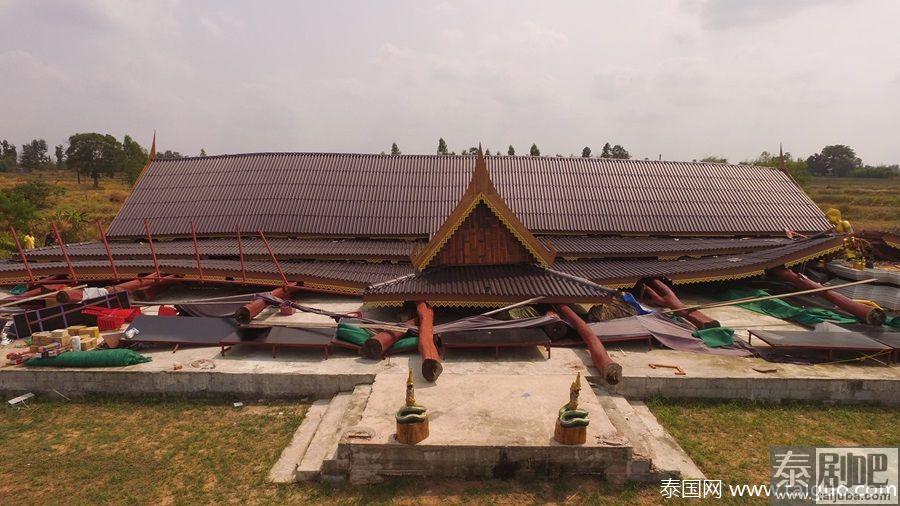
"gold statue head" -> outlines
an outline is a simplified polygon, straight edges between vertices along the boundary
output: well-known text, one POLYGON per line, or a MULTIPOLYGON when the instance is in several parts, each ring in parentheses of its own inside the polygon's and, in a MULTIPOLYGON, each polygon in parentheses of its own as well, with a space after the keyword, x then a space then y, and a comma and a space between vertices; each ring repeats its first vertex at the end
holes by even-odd
POLYGON ((410 368, 408 376, 406 387, 406 406, 414 406, 416 403, 414 393, 414 389, 413 374, 410 368))
POLYGON ((577 409, 579 395, 581 388, 580 376, 580 372, 576 374, 576 379, 572 383, 570 387, 570 398, 568 406, 568 409, 572 410, 577 409))

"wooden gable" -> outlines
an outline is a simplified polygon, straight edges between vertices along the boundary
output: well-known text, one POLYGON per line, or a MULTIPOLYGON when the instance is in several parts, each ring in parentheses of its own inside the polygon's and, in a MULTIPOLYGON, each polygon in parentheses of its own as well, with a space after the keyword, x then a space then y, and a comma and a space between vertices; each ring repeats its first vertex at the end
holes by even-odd
POLYGON ((555 250, 536 239, 508 207, 496 191, 488 173, 484 157, 479 146, 475 169, 466 191, 460 201, 440 228, 422 250, 411 255, 413 264, 419 271, 432 264, 441 265, 493 265, 517 263, 537 263, 545 267, 552 265, 556 255, 555 250))

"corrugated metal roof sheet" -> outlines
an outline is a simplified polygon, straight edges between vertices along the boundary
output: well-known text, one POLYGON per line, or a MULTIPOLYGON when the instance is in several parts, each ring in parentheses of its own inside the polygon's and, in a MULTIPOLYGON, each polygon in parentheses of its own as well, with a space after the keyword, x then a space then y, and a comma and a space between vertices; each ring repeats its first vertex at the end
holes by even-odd
MULTIPOLYGON (((294 258, 329 259, 334 258, 347 259, 364 258, 369 259, 408 260, 413 246, 425 244, 421 241, 387 240, 322 239, 275 239, 268 239, 274 253, 279 260, 294 258)), ((238 242, 234 237, 229 239, 206 239, 198 240, 198 246, 202 257, 213 256, 239 256, 238 242)), ((154 248, 159 257, 173 257, 194 258, 195 253, 193 241, 187 240, 159 241, 154 239, 154 248)), ((114 259, 127 258, 149 258, 151 252, 148 244, 144 242, 110 242, 110 251, 114 259)), ((106 250, 101 242, 84 242, 65 245, 71 258, 106 258, 106 250)), ((269 258, 269 254, 261 240, 245 234, 242 238, 242 248, 246 258, 259 257, 269 258)), ((54 245, 26 251, 29 260, 63 259, 59 246, 54 245)))
POLYGON ((754 274, 776 266, 798 261, 842 246, 843 241, 842 237, 825 237, 821 238, 797 241, 789 245, 742 254, 707 257, 696 259, 666 261, 646 259, 624 260, 597 260, 559 261, 554 264, 554 269, 602 283, 609 283, 617 285, 630 285, 643 277, 667 277, 677 282, 686 282, 706 280, 717 277, 724 279, 754 274))
MULTIPOLYGON (((190 235, 190 220, 195 219, 200 235, 232 234, 238 224, 245 230, 262 229, 269 234, 343 236, 428 236, 438 229, 463 193, 475 164, 475 156, 322 154, 318 153, 264 153, 153 161, 109 229, 110 237, 141 237, 144 219, 150 219, 154 235, 190 235)), ((782 234, 785 228, 801 231, 822 231, 831 227, 819 209, 787 175, 775 169, 741 165, 574 158, 488 156, 487 165, 499 194, 531 232, 555 234, 574 233, 621 234, 782 234)))
POLYGON ((510 297, 520 300, 541 296, 592 299, 608 296, 608 291, 587 280, 530 264, 515 264, 511 265, 469 266, 441 266, 433 267, 394 280, 371 286, 364 291, 364 300, 377 300, 410 294, 421 296, 426 300, 450 296, 459 297, 471 297, 473 301, 481 301, 503 297, 510 297))
MULTIPOLYGON (((716 253, 739 252, 782 246, 793 242, 788 238, 690 238, 593 236, 558 236, 541 238, 545 242, 551 244, 561 256, 573 256, 603 258, 623 258, 690 255, 706 255, 716 253)), ((409 261, 411 250, 424 245, 424 241, 344 239, 276 239, 268 240, 278 260, 293 259, 372 259, 409 261)), ((238 257, 238 245, 235 239, 207 239, 198 240, 201 257, 238 257)), ((158 257, 194 258, 194 242, 187 240, 153 241, 158 257)), ((110 242, 110 251, 115 259, 136 258, 149 258, 150 248, 146 242, 110 242)), ((67 250, 71 258, 106 258, 106 252, 101 242, 67 243, 67 250)), ((59 260, 63 258, 59 247, 55 245, 28 250, 26 254, 31 261, 59 260)), ((270 258, 261 241, 251 236, 242 239, 245 258, 270 258)))
POLYGON ((649 237, 570 236, 560 236, 544 239, 552 244, 559 254, 563 256, 606 257, 617 257, 621 258, 696 255, 705 255, 717 253, 751 251, 788 245, 794 241, 787 238, 697 238, 649 237))

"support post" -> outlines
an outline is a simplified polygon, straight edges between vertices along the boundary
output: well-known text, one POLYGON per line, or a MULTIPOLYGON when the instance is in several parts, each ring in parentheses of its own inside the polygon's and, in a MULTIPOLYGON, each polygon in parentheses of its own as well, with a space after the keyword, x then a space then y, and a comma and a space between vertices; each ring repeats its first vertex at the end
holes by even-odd
POLYGON ((692 310, 688 309, 667 284, 655 278, 644 281, 640 289, 640 298, 650 304, 664 307, 675 310, 674 314, 686 320, 698 329, 705 329, 709 328, 720 327, 720 323, 698 310, 692 310))
MULTIPOLYGON (((236 310, 233 317, 241 324, 247 324, 268 306, 268 302, 261 298, 257 298, 236 310)), ((294 293, 301 290, 299 286, 291 284, 285 286, 276 288, 270 292, 272 296, 282 299, 287 299, 294 293)))
POLYGON ((150 229, 149 221, 145 218, 144 223, 145 232, 147 236, 152 258, 154 265, 156 273, 157 281, 162 279, 154 246, 150 229))
POLYGON ((239 252, 239 257, 242 276, 242 280, 243 284, 247 284, 247 279, 246 275, 244 255, 242 245, 242 241, 240 225, 238 224, 236 227, 237 241, 239 252))
POLYGON ((107 257, 116 282, 120 282, 120 278, 117 271, 110 248, 104 229, 100 220, 96 221, 100 238, 104 246, 107 257))
POLYGON ((201 264, 200 256, 200 252, 199 245, 197 240, 195 224, 193 218, 190 221, 193 244, 195 256, 196 265, 198 270, 199 280, 202 285, 203 281, 203 272, 201 264))
POLYGON ((417 303, 417 309, 419 324, 419 341, 418 345, 419 353, 422 359, 422 374, 424 378, 430 382, 435 382, 442 372, 442 367, 435 343, 434 336, 434 311, 424 300, 417 303))
POLYGON ((30 281, 33 282, 35 281, 33 274, 26 256, 22 247, 20 243, 16 229, 11 224, 10 229, 11 233, 14 240, 21 259, 26 269, 30 281))
POLYGON ((71 261, 64 243, 62 239, 58 228, 55 222, 51 222, 52 229, 57 242, 61 249, 63 256, 68 268, 71 279, 73 283, 77 284, 77 277, 73 265, 71 261))
MULTIPOLYGON (((407 331, 389 330, 383 330, 372 336, 360 347, 359 352, 361 356, 372 359, 378 360, 384 357, 386 353, 395 343, 406 335, 407 331)), ((404 322, 407 325, 415 325, 417 320, 411 319, 404 322)))
MULTIPOLYGON (((870 325, 883 325, 886 319, 886 315, 884 310, 866 305, 853 300, 832 290, 814 293, 818 296, 828 301, 862 321, 870 325)), ((782 266, 768 270, 768 273, 780 280, 791 284, 798 288, 805 290, 810 289, 821 288, 822 285, 811 280, 805 276, 795 272, 782 266)))
POLYGON ((587 324, 567 305, 561 304, 556 306, 558 313, 567 320, 580 336, 587 346, 593 363, 607 383, 611 385, 617 384, 621 381, 622 373, 622 367, 611 358, 599 338, 587 324))
POLYGON ((260 228, 258 232, 263 241, 266 248, 278 272, 282 279, 284 288, 289 284, 284 273, 281 268, 279 263, 271 247, 262 230, 260 228))

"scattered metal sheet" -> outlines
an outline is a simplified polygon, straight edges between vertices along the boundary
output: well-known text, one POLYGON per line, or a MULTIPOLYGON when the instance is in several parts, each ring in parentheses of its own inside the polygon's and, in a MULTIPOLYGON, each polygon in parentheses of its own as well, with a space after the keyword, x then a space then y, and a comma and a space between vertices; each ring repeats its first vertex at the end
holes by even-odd
POLYGON ((153 344, 208 346, 218 346, 221 341, 230 337, 238 338, 241 330, 233 319, 202 317, 158 316, 143 315, 136 317, 126 332, 138 330, 129 341, 153 344))
POLYGON ((773 348, 777 349, 800 350, 820 350, 828 352, 829 360, 833 359, 833 352, 838 351, 853 351, 867 353, 891 353, 892 348, 858 332, 837 331, 833 332, 811 331, 782 331, 760 330, 749 330, 749 339, 752 343, 752 337, 757 337, 773 348))
POLYGON ((257 337, 240 336, 236 334, 228 336, 219 342, 223 355, 230 346, 245 345, 271 348, 273 357, 276 357, 277 348, 319 349, 324 352, 325 360, 329 355, 329 349, 336 332, 336 328, 305 328, 283 327, 273 327, 257 337))

